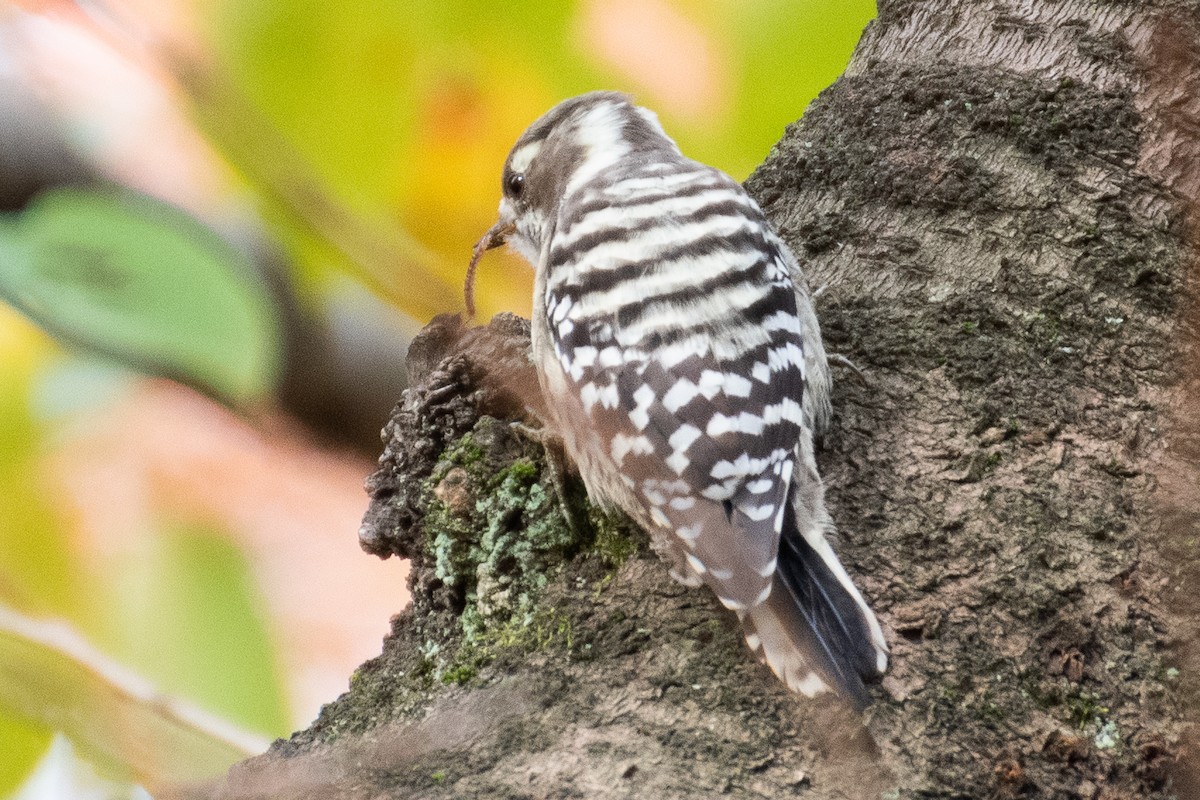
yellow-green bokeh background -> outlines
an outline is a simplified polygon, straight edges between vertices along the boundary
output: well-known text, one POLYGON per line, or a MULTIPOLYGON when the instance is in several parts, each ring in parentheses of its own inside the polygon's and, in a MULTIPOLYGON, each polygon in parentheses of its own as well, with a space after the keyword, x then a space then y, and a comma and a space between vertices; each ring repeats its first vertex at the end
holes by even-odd
MULTIPOLYGON (((687 154, 744 179, 811 100, 840 74, 865 24, 874 14, 874 0, 676 0, 664 3, 687 32, 663 34, 661 58, 646 58, 648 69, 636 76, 598 52, 598 20, 627 8, 627 3, 547 2, 540 0, 462 0, 409 2, 278 0, 251 3, 226 0, 208 18, 211 36, 231 77, 333 191, 366 219, 388 218, 437 254, 441 280, 458 290, 470 246, 492 222, 499 197, 499 171, 510 145, 524 128, 557 101, 593 89, 617 89, 654 108, 687 154), (671 43, 694 35, 701 37, 711 80, 708 103, 682 103, 653 87, 694 69, 687 59, 696 53, 671 43)), ((481 275, 480 292, 483 311, 528 309, 530 280, 526 268, 511 260, 487 266, 481 275)), ((291 239, 297 259, 316 277, 328 266, 328 252, 299 237, 291 239)))

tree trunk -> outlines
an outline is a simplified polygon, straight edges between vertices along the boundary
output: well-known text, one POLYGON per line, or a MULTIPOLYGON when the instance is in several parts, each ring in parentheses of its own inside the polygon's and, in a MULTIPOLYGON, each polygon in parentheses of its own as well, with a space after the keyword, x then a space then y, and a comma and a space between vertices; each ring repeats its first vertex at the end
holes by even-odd
POLYGON ((236 770, 206 797, 558 798, 758 797, 853 798, 1158 798, 1198 796, 1186 717, 1197 701, 1197 540, 1200 536, 1200 368, 1196 354, 1196 203, 1200 196, 1200 8, 1196 2, 882 0, 846 74, 817 100, 747 183, 797 253, 814 288, 828 349, 852 360, 864 377, 842 369, 834 392, 835 422, 820 457, 843 560, 882 620, 892 649, 891 667, 861 720, 830 699, 812 701, 787 693, 746 651, 735 621, 704 591, 675 586, 636 533, 584 509, 577 480, 559 480, 537 443, 498 419, 520 418, 531 386, 522 330, 512 318, 466 334, 446 319, 435 322, 409 354, 413 385, 391 421, 363 537, 367 549, 413 558, 413 607, 398 617, 381 657, 363 666, 313 727, 236 770), (566 525, 554 499, 565 493, 579 525, 566 525))

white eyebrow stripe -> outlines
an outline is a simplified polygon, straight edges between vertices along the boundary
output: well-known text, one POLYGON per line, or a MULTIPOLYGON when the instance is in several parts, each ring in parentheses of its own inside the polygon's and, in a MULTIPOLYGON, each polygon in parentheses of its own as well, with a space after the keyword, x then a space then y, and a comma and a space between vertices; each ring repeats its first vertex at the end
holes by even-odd
POLYGON ((536 156, 540 150, 542 145, 542 141, 535 141, 524 145, 513 153, 509 163, 510 169, 515 173, 523 173, 528 169, 529 165, 536 156))

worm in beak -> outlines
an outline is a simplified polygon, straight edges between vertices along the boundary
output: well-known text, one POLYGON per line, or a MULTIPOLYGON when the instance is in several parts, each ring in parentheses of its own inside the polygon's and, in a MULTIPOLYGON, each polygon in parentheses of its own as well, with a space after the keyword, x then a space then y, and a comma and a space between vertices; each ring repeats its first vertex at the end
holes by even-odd
POLYGON ((474 320, 475 315, 474 286, 477 266, 483 254, 489 250, 504 244, 508 236, 514 232, 516 226, 511 222, 499 221, 486 232, 474 246, 473 253, 466 276, 464 288, 464 295, 466 311, 468 321, 474 320))

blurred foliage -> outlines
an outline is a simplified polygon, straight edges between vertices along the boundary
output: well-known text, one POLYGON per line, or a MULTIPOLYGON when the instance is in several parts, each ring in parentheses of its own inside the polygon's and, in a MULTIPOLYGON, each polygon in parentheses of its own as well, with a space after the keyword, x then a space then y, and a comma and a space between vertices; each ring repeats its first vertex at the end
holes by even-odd
POLYGON ((77 754, 69 739, 60 735, 55 737, 51 746, 38 762, 36 768, 10 800, 102 800, 151 800, 150 795, 140 786, 106 781, 98 775, 92 765, 77 754))
MULTIPOLYGON (((471 245, 492 223, 499 198, 499 170, 513 141, 528 124, 560 99, 592 89, 622 89, 656 111, 685 152, 743 179, 815 95, 841 72, 862 28, 874 14, 874 0, 405 0, 219 0, 193 4, 214 49, 197 74, 180 74, 201 126, 241 176, 291 260, 306 302, 318 308, 345 271, 386 289, 398 308, 420 320, 457 304, 471 245)), ((208 520, 160 519, 151 531, 131 531, 125 554, 91 564, 75 540, 78 526, 45 481, 45 458, 58 431, 113 393, 84 393, 72 417, 52 416, 38 385, 62 356, 46 338, 0 306, 0 600, 29 615, 66 618, 107 654, 173 691, 256 730, 282 735, 291 727, 270 630, 244 556, 208 520)), ((246 261, 161 205, 74 192, 44 199, 21 219, 0 224, 0 291, 48 329, 140 368, 175 374, 228 399, 246 401, 269 396, 278 373, 275 313, 249 280, 246 261)), ((8 795, 52 740, 53 724, 0 702, 0 798, 8 795)), ((478 295, 483 316, 502 309, 528 313, 532 277, 526 265, 498 253, 482 268, 478 295)))
MULTIPOLYGON (((0 305, 0 388, 0 480, 0 593, 0 600, 26 608, 33 613, 67 612, 71 607, 71 592, 77 573, 68 553, 64 531, 38 481, 37 445, 41 432, 33 420, 26 388, 52 347, 0 305)), ((0 749, 6 756, 0 759, 0 796, 13 789, 51 741, 52 731, 13 717, 0 707, 0 749)))
POLYGON ((10 718, 0 713, 0 747, 3 747, 4 758, 0 759, 0 794, 6 795, 21 783, 34 763, 40 758, 53 739, 53 734, 43 727, 10 718))
MULTIPOLYGON (((163 519, 160 531, 130 531, 133 550, 99 563, 87 558, 72 534, 72 520, 47 481, 44 459, 54 432, 66 420, 47 416, 32 399, 41 395, 47 367, 63 361, 47 338, 0 305, 0 439, 0 601, 32 616, 67 618, 109 655, 160 685, 251 729, 282 736, 291 726, 271 637, 245 558, 223 532, 163 519)), ((15 788, 48 746, 56 729, 117 741, 119 725, 136 723, 134 714, 104 714, 103 692, 69 675, 23 659, 56 689, 31 693, 45 699, 40 706, 29 705, 29 694, 0 696, 0 798, 15 788), (68 714, 63 704, 80 697, 94 698, 68 714)), ((0 662, 0 681, 10 693, 20 685, 12 672, 0 662)), ((157 742, 165 751, 182 740, 178 737, 157 742)), ((106 763, 112 777, 129 777, 106 763)), ((182 753, 185 764, 194 761, 197 753, 182 753)))
POLYGON ((160 690, 203 701, 205 708, 251 730, 274 734, 288 733, 290 723, 270 634, 259 611, 258 597, 244 558, 224 533, 199 524, 163 524, 157 536, 141 538, 138 549, 123 557, 106 577, 101 603, 104 613, 93 618, 95 640, 110 655, 154 682, 160 690))
POLYGON ((73 611, 73 588, 78 585, 77 565, 70 559, 67 535, 54 511, 53 498, 46 494, 40 480, 40 442, 45 432, 35 419, 29 400, 29 389, 46 361, 54 352, 52 345, 0 305, 0 380, 0 498, 0 599, 37 613, 73 611))
POLYGON ((0 296, 48 331, 86 350, 93 350, 150 373, 173 377, 240 404, 267 399, 274 390, 280 367, 279 338, 269 297, 238 253, 185 214, 159 202, 121 191, 62 190, 41 194, 26 211, 0 217, 0 296))
POLYGON ((226 731, 226 723, 160 694, 140 677, 92 649, 72 628, 61 623, 33 620, 0 604, 0 706, 14 710, 50 729, 65 733, 92 761, 117 780, 157 784, 189 782, 217 777, 232 762, 261 750, 266 742, 226 731))
MULTIPOLYGON (((607 12, 604 3, 563 3, 540 0, 420 0, 416 2, 349 0, 334 5, 311 0, 223 0, 209 17, 211 36, 235 82, 335 192, 368 219, 385 215, 441 257, 434 267, 441 282, 459 289, 472 243, 492 224, 499 199, 500 168, 513 142, 527 125, 561 99, 593 89, 624 89, 655 110, 686 153, 743 179, 812 99, 841 73, 864 25, 874 14, 874 0, 684 0, 667 4, 706 41, 713 64, 712 104, 697 109, 650 89, 657 82, 624 75, 622 65, 605 59, 591 42, 604 34, 588 21, 607 12)), ((526 265, 503 255, 481 273, 479 296, 484 317, 500 309, 528 312, 532 280, 526 265)), ((308 277, 318 282, 338 264, 310 240, 292 235, 289 244, 308 277)), ((687 74, 693 65, 672 60, 669 31, 655 31, 664 48, 652 68, 668 75, 687 74)))

